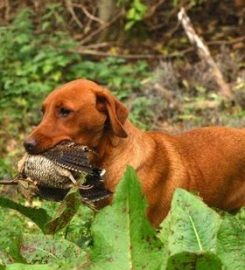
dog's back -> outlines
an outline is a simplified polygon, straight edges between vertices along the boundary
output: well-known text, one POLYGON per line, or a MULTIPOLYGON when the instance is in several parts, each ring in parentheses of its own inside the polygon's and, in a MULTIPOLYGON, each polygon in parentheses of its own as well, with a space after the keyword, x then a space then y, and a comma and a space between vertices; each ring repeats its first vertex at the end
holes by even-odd
MULTIPOLYGON (((154 164, 155 168, 158 168, 158 174, 155 169, 139 174, 143 176, 151 185, 157 187, 153 193, 150 189, 145 188, 145 193, 151 203, 148 213, 150 220, 157 225, 168 212, 172 195, 175 189, 179 187, 196 192, 203 198, 205 202, 211 206, 229 210, 237 209, 245 205, 245 129, 241 129, 218 127, 210 127, 197 129, 174 136, 172 136, 158 132, 149 132, 148 135, 157 143, 156 151, 151 158, 155 159, 154 164)), ((144 179, 142 183, 144 187, 144 179)))
MULTIPOLYGON (((240 207, 245 204, 245 129, 241 129, 216 127, 197 129, 179 136, 178 140, 181 144, 183 150, 182 154, 188 162, 187 168, 200 172, 200 179, 197 181, 198 189, 201 195, 204 195, 205 200, 215 206, 225 209, 232 209, 240 207)), ((189 176, 196 175, 193 171, 189 176)))

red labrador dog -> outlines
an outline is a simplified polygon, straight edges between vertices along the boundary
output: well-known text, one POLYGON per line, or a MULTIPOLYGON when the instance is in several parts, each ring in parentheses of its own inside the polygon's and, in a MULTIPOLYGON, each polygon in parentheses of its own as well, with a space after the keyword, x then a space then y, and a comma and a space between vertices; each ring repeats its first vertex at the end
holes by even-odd
POLYGON ((113 192, 121 178, 128 164, 134 167, 138 174, 143 191, 148 201, 147 215, 153 226, 158 226, 169 211, 172 194, 178 186, 190 191, 197 191, 208 205, 228 210, 233 210, 245 205, 245 129, 240 129, 220 127, 213 127, 201 128, 178 135, 173 136, 162 132, 144 132, 135 127, 128 119, 128 112, 124 105, 106 89, 91 81, 83 79, 79 79, 70 82, 50 93, 43 103, 43 118, 40 124, 33 130, 24 143, 26 150, 33 155, 46 150, 65 140, 71 140, 79 144, 86 145, 96 150, 98 154, 96 165, 106 169, 105 182, 106 188, 113 192))

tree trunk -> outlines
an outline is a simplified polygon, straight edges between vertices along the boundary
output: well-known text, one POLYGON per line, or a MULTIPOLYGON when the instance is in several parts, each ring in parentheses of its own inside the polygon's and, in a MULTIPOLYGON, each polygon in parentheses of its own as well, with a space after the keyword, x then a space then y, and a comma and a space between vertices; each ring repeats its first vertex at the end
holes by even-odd
MULTIPOLYGON (((99 1, 98 2, 98 15, 100 20, 104 21, 105 24, 109 23, 111 21, 118 11, 118 8, 115 0, 101 0, 99 1)), ((100 37, 100 41, 104 41, 107 38, 110 31, 109 32, 109 27, 107 27, 101 32, 100 37)))

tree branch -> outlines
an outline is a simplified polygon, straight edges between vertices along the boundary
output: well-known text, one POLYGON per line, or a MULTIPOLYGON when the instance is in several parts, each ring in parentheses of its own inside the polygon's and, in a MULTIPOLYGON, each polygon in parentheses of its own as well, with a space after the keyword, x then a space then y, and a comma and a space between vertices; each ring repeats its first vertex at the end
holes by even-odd
POLYGON ((119 12, 110 22, 106 23, 105 23, 102 25, 97 29, 89 34, 81 40, 80 44, 82 45, 90 41, 92 38, 100 33, 111 25, 121 16, 121 12, 119 12))
POLYGON ((66 3, 67 8, 73 19, 79 27, 79 28, 83 29, 83 25, 77 17, 74 11, 72 2, 70 1, 72 0, 65 0, 65 5, 66 3))
POLYGON ((0 185, 16 185, 19 183, 15 180, 0 180, 0 185))
POLYGON ((74 3, 73 6, 81 9, 86 16, 91 20, 95 21, 101 24, 104 24, 104 21, 103 21, 89 12, 85 7, 81 4, 74 3))
POLYGON ((200 58, 204 61, 205 61, 212 71, 212 74, 216 82, 219 87, 220 94, 224 97, 227 98, 231 98, 232 96, 231 90, 229 86, 225 81, 222 74, 217 65, 212 57, 208 48, 197 34, 191 22, 189 17, 188 17, 184 8, 183 9, 183 6, 178 14, 178 19, 181 23, 184 29, 186 34, 190 41, 195 47, 200 58))

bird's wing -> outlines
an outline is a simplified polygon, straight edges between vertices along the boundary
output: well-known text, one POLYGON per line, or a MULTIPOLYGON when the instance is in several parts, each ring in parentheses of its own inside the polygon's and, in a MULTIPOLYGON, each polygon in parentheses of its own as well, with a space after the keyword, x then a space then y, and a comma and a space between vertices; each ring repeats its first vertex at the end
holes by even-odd
POLYGON ((79 190, 80 194, 84 200, 86 200, 92 202, 97 202, 106 198, 112 195, 112 193, 104 188, 92 187, 92 188, 87 190, 83 189, 81 189, 79 190))
POLYGON ((83 172, 87 172, 89 174, 93 174, 97 171, 101 171, 98 169, 93 167, 90 163, 89 156, 93 151, 88 149, 87 147, 82 146, 71 143, 72 144, 65 145, 67 144, 60 144, 53 148, 43 153, 42 155, 56 164, 71 171, 79 172, 79 173, 83 172))

